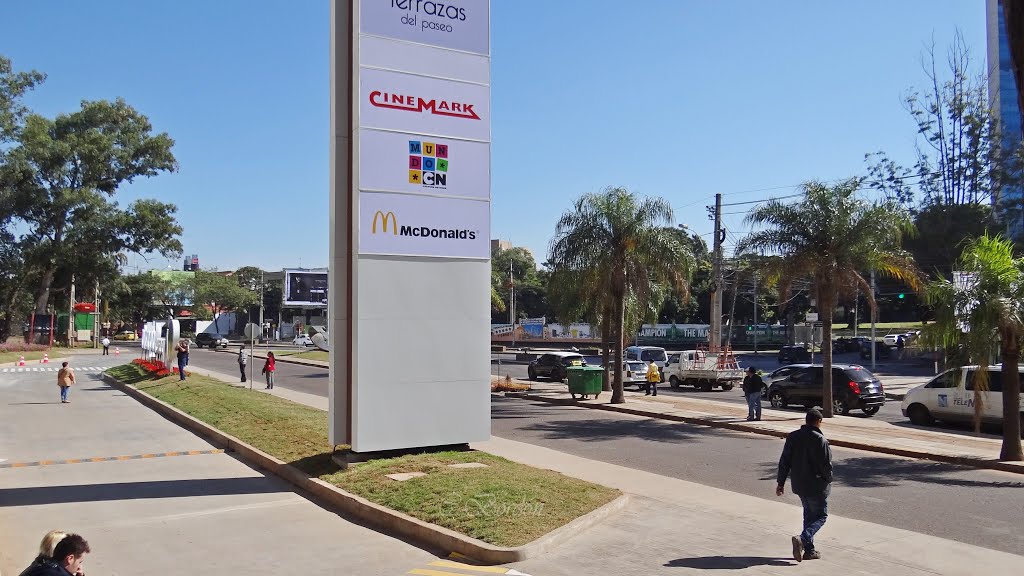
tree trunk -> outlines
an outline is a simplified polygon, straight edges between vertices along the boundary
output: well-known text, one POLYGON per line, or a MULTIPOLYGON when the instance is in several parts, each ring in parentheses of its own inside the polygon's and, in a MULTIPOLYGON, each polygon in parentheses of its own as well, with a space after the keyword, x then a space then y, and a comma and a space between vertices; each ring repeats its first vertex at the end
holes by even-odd
POLYGON ((791 346, 795 344, 795 308, 791 303, 787 305, 786 312, 786 326, 787 334, 786 336, 787 344, 791 346))
POLYGON ((834 416, 833 409, 832 364, 832 348, 831 344, 832 334, 832 315, 835 305, 835 294, 830 286, 826 286, 819 292, 819 300, 820 306, 819 310, 823 326, 823 331, 821 344, 823 371, 823 416, 827 418, 834 416))
POLYGON ((614 377, 612 388, 612 393, 611 404, 620 404, 625 402, 624 398, 623 375, 622 371, 623 363, 623 347, 625 311, 624 300, 624 295, 616 295, 614 298, 614 319, 616 336, 615 341, 615 351, 613 363, 614 377))
POLYGON ((610 364, 609 359, 610 352, 609 347, 612 341, 611 328, 611 313, 606 305, 603 311, 603 316, 601 324, 602 346, 602 364, 604 368, 602 379, 602 391, 608 392, 612 391, 609 375, 610 364))
POLYGON ((1022 421, 1024 416, 1021 411, 1020 398, 1020 385, 1018 365, 1020 358, 1020 350, 1018 336, 1013 330, 1003 329, 1002 334, 1002 366, 1001 370, 1003 410, 1003 440, 999 459, 1005 461, 1024 461, 1024 453, 1022 453, 1021 432, 1022 421))
POLYGON ((37 294, 35 310, 37 314, 46 314, 48 306, 52 284, 56 270, 56 266, 51 264, 44 272, 41 279, 38 293, 37 294))

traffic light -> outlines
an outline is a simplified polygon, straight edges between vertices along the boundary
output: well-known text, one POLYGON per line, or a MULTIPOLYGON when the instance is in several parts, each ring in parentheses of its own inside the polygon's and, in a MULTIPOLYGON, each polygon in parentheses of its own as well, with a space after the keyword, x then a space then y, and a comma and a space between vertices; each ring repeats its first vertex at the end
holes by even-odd
POLYGON ((898 294, 898 298, 900 299, 904 299, 905 298, 905 294, 902 292, 898 294))

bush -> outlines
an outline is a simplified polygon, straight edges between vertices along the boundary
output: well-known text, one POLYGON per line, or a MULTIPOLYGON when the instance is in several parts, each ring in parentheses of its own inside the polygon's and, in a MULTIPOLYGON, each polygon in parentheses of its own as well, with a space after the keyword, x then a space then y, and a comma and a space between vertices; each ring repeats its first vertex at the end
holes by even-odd
POLYGON ((513 382, 510 376, 506 374, 505 378, 500 380, 492 379, 491 386, 491 392, 516 392, 527 391, 531 389, 531 385, 513 382))
POLYGON ((50 349, 49 346, 38 344, 27 344, 23 342, 8 342, 6 343, 0 344, 0 353, 9 352, 27 352, 46 351, 50 349))
MULTIPOLYGON (((135 359, 131 363, 138 365, 150 375, 158 379, 174 374, 178 374, 179 372, 177 367, 168 368, 162 361, 153 361, 142 359, 135 359)), ((189 377, 192 373, 186 370, 185 375, 189 377)))

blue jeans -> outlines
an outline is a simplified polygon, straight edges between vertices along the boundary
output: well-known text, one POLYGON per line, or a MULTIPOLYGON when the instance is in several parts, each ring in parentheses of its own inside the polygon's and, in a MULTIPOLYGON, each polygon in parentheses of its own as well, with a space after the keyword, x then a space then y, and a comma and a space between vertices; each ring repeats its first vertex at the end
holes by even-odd
POLYGON ((814 546, 813 539, 816 533, 822 528, 826 521, 828 514, 827 496, 823 494, 821 495, 807 496, 800 496, 801 501, 803 508, 803 530, 800 535, 805 551, 814 551, 814 546))
POLYGON ((749 420, 761 418, 761 391, 756 392, 745 395, 748 408, 748 414, 747 419, 749 420))
POLYGON ((68 394, 70 387, 60 387, 60 391, 61 401, 63 402, 67 400, 68 394))
POLYGON ((178 365, 180 377, 182 381, 186 379, 186 374, 187 356, 182 356, 178 358, 178 365))

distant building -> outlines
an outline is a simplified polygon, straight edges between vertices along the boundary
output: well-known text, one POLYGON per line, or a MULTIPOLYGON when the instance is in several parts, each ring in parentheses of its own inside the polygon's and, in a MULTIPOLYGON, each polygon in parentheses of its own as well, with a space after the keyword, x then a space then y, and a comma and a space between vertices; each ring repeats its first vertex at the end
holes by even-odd
MULTIPOLYGON (((1021 112, 1018 106, 1018 96, 1012 66, 1011 57, 1005 22, 1003 0, 987 0, 986 12, 989 91, 990 102, 999 119, 1003 135, 1002 145, 1007 149, 1015 149, 1022 144, 1022 123, 1021 112)), ((993 199, 994 204, 1011 204, 1024 202, 1024 189, 1020 186, 1002 188, 993 199)), ((1013 237, 1020 238, 1024 232, 1024 210, 1013 213, 1013 221, 1006 222, 1007 230, 1013 237)))
POLYGON ((502 251, 511 249, 513 246, 511 242, 506 240, 496 239, 491 239, 491 251, 493 252, 497 250, 502 251))

